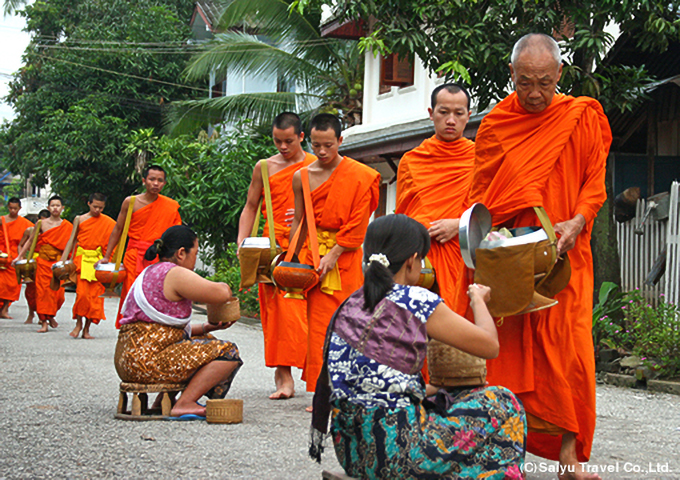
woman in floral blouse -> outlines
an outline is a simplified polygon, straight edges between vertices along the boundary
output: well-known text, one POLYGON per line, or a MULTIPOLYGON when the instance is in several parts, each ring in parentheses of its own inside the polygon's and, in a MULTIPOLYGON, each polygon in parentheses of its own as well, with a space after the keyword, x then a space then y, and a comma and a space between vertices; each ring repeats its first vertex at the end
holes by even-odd
POLYGON ((428 337, 485 359, 498 356, 499 346, 495 326, 486 306, 490 293, 488 286, 472 285, 468 292, 475 319, 474 324, 450 310, 438 295, 417 286, 422 260, 429 250, 430 239, 426 230, 420 223, 403 215, 387 215, 369 224, 364 245, 365 284, 338 309, 330 325, 326 343, 326 363, 318 383, 314 403, 313 435, 310 455, 320 461, 322 434, 327 431, 329 410, 332 410, 331 431, 337 459, 351 477, 395 479, 523 478, 526 426, 524 410, 514 395, 503 387, 460 388, 448 391, 442 390, 426 400, 425 387, 420 371, 426 358, 428 337))

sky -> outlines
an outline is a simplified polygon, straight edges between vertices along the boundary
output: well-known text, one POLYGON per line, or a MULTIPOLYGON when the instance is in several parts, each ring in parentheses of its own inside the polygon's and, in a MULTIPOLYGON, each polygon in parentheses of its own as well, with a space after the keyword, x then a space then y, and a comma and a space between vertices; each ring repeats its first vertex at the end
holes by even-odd
MULTIPOLYGON (((11 16, 3 17, 1 10, 0 12, 0 45, 2 45, 2 50, 0 53, 0 98, 4 98, 8 92, 8 85, 11 75, 19 69, 21 65, 21 58, 24 51, 29 42, 29 37, 28 33, 22 31, 25 25, 24 18, 17 16, 11 16)), ((6 119, 10 120, 14 117, 14 113, 10 105, 3 102, 0 105, 0 124, 6 119)))

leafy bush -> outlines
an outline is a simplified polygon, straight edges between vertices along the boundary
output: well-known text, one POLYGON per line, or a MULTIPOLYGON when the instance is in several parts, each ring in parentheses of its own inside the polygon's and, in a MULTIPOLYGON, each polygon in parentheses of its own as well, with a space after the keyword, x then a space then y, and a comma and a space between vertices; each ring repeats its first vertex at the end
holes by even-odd
POLYGON ((236 255, 237 247, 235 243, 229 243, 227 247, 222 255, 215 259, 215 274, 208 278, 211 280, 223 282, 228 284, 240 302, 241 314, 248 317, 259 318, 260 314, 258 296, 258 287, 255 285, 247 289, 239 289, 241 277, 238 259, 236 255))
POLYGON ((634 339, 633 353, 641 358, 647 366, 658 372, 662 377, 669 377, 680 374, 680 312, 676 305, 660 302, 659 307, 654 307, 636 291, 627 295, 628 304, 624 306, 626 321, 632 331, 634 339))
POLYGON ((610 282, 604 282, 600 290, 599 300, 593 311, 593 335, 595 347, 613 348, 623 352, 633 354, 641 358, 646 366, 657 372, 660 376, 669 377, 680 374, 680 311, 676 305, 665 303, 662 297, 658 307, 652 306, 639 290, 623 293, 619 291, 619 287, 610 282))

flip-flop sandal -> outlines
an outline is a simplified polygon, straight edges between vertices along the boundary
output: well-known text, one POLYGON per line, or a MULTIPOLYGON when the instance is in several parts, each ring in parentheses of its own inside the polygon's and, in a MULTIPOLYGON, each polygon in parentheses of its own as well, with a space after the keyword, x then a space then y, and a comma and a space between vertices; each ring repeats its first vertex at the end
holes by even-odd
POLYGON ((166 420, 175 421, 197 421, 206 420, 206 418, 207 417, 194 414, 186 414, 176 417, 172 416, 166 417, 166 420))

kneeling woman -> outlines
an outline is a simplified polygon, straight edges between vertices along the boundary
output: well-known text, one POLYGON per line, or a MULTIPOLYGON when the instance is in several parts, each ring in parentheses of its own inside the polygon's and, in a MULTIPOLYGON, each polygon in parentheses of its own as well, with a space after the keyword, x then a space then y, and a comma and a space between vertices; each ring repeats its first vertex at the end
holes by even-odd
POLYGON ((488 479, 521 478, 525 452, 526 421, 522 406, 511 392, 501 387, 483 387, 449 392, 441 390, 431 400, 425 399, 425 386, 420 372, 426 357, 428 336, 469 353, 486 358, 498 356, 499 345, 495 326, 486 306, 490 292, 488 287, 473 285, 468 292, 475 319, 473 324, 450 310, 438 295, 416 286, 421 271, 421 260, 429 251, 430 239, 426 229, 419 223, 403 215, 387 215, 369 224, 364 245, 365 281, 363 288, 352 294, 338 310, 330 324, 326 342, 327 357, 317 385, 314 401, 311 457, 320 459, 320 447, 332 407, 331 433, 338 461, 349 476, 361 478, 401 479, 482 478, 488 479))
POLYGON ((236 345, 214 338, 209 332, 230 327, 233 323, 191 325, 192 301, 219 305, 232 297, 229 285, 208 281, 193 272, 198 248, 197 235, 189 228, 182 225, 171 227, 146 251, 145 258, 150 261, 159 256, 160 262, 146 268, 135 281, 125 300, 115 357, 115 364, 119 377, 125 382, 149 384, 162 383, 189 383, 171 410, 171 416, 194 415, 205 416, 205 408, 196 402, 203 394, 211 398, 223 398, 229 390, 232 380, 242 363, 236 345))

